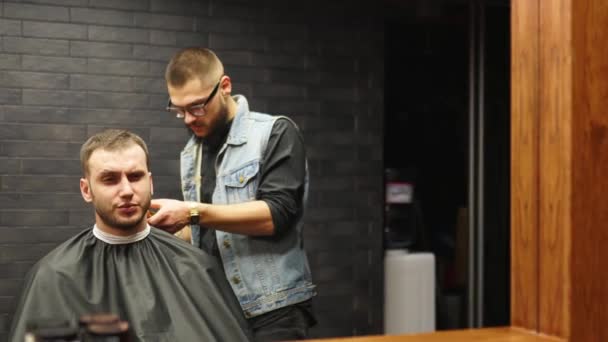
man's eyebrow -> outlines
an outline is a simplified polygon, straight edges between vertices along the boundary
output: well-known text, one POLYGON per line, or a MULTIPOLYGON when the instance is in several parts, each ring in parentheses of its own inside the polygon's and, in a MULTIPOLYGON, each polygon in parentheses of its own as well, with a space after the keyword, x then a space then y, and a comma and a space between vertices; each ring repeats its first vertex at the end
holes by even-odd
POLYGON ((116 173, 120 173, 118 171, 110 170, 103 170, 99 173, 99 177, 108 176, 112 176, 118 174, 116 173))
MULTIPOLYGON (((109 176, 113 176, 122 173, 121 171, 107 170, 103 170, 99 173, 99 177, 109 176)), ((136 170, 126 171, 125 173, 128 175, 142 175, 146 174, 146 171, 145 170, 137 169, 136 170)))

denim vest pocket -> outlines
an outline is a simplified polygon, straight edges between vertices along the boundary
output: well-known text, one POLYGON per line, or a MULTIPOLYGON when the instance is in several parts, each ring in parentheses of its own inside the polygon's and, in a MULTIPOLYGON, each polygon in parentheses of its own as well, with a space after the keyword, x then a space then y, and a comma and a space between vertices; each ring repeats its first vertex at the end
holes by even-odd
POLYGON ((223 182, 225 186, 228 203, 237 203, 251 201, 255 200, 256 191, 259 171, 259 160, 254 160, 243 165, 229 172, 227 175, 223 176, 223 182))

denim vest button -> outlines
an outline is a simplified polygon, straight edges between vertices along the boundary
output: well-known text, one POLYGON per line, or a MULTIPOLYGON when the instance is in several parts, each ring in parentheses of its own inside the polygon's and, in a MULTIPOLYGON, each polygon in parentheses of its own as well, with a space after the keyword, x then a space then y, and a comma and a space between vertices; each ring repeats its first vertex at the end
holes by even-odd
POLYGON ((233 276, 235 277, 231 277, 233 278, 231 279, 234 284, 238 285, 240 282, 240 278, 237 276, 233 276))
POLYGON ((242 183, 244 182, 244 177, 241 175, 239 178, 239 182, 242 183))
POLYGON ((223 242, 223 246, 226 248, 230 248, 231 246, 229 241, 228 240, 224 240, 223 242))

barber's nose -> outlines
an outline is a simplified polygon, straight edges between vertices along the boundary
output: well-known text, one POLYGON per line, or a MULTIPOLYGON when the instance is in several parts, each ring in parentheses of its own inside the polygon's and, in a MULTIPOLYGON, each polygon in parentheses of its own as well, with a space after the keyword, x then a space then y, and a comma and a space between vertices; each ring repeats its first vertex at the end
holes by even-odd
POLYGON ((185 111, 184 116, 184 123, 187 125, 189 125, 193 123, 196 119, 196 117, 187 111, 185 111))

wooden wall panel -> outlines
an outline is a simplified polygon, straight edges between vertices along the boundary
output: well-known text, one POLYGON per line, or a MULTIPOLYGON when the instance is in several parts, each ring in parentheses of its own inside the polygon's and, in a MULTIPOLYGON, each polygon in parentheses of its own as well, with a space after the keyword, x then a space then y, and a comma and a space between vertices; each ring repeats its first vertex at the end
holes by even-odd
POLYGON ((575 342, 608 341, 608 273, 605 266, 608 259, 608 134, 608 0, 512 0, 512 139, 512 325, 534 329, 541 333, 561 337, 575 342), (538 44, 537 60, 529 55, 534 43, 538 44), (539 298, 535 309, 531 295, 522 292, 527 290, 539 298), (528 245, 529 240, 537 244, 536 256, 532 255, 535 248, 528 245), (538 152, 534 155, 533 146, 537 146, 538 152), (539 17, 535 28, 534 16, 539 17))
POLYGON ((573 99, 574 104, 573 121, 573 171, 572 236, 572 301, 571 316, 572 322, 571 341, 608 341, 608 274, 607 270, 608 258, 608 190, 608 2, 604 0, 573 1, 573 26, 574 76, 573 99))
POLYGON ((539 108, 539 50, 539 10, 537 1, 523 0, 513 0, 511 6, 512 61, 511 70, 511 120, 512 130, 511 149, 512 153, 511 176, 511 325, 537 331, 538 326, 538 179, 538 130, 539 108))
POLYGON ((572 179, 572 136, 572 55, 571 10, 571 0, 541 1, 539 9, 540 17, 540 71, 539 75, 540 99, 540 138, 539 167, 540 173, 539 216, 539 330, 546 334, 567 338, 569 334, 570 304, 569 299, 570 271, 569 262, 570 250, 572 179))

